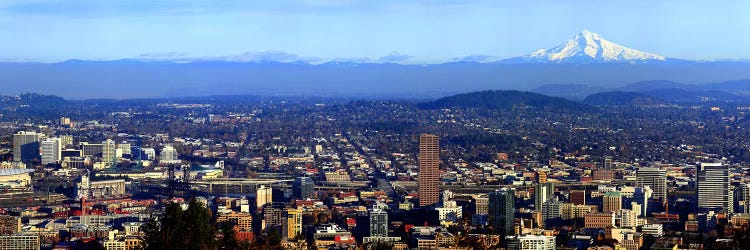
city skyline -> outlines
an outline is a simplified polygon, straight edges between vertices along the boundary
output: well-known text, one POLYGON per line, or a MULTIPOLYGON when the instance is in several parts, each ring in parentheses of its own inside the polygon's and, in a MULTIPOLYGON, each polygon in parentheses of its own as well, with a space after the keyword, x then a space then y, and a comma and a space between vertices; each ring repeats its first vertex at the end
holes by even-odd
POLYGON ((73 59, 89 60, 211 58, 254 60, 307 61, 311 62, 338 61, 416 63, 436 63, 465 60, 490 61, 528 54, 542 48, 549 48, 583 30, 588 29, 627 46, 657 53, 667 57, 694 60, 749 59, 745 45, 750 43, 750 38, 740 28, 750 25, 750 21, 742 12, 749 3, 740 1, 719 5, 694 1, 663 1, 659 2, 635 1, 596 2, 582 1, 555 3, 549 1, 499 2, 477 1, 401 2, 329 1, 276 2, 264 1, 249 3, 238 1, 221 2, 203 1, 174 2, 170 1, 116 1, 105 3, 90 1, 6 1, 0 2, 0 13, 5 26, 0 28, 0 35, 15 38, 2 41, 2 61, 58 62, 73 59))

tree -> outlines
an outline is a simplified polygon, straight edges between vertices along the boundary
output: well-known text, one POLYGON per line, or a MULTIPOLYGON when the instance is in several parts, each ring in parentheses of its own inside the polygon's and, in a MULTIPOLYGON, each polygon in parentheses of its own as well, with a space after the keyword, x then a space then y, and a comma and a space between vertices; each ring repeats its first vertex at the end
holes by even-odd
POLYGON ((219 243, 219 249, 235 249, 239 248, 239 243, 236 237, 236 231, 233 224, 229 222, 224 222, 219 225, 219 230, 222 236, 222 237, 219 243))
POLYGON ((189 203, 187 209, 183 211, 180 205, 176 203, 171 203, 166 206, 165 213, 158 222, 155 218, 151 220, 142 227, 145 234, 144 249, 215 249, 216 245, 214 241, 216 230, 211 222, 211 215, 210 210, 193 198, 189 203))

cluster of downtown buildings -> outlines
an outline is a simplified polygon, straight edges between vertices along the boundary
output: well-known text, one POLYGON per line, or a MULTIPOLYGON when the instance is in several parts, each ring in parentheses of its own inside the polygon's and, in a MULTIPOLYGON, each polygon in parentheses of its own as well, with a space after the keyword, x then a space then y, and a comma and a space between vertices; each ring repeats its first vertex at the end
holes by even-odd
MULTIPOLYGON (((701 242, 687 243, 684 239, 723 229, 721 241, 731 241, 731 236, 750 226, 750 185, 743 169, 712 158, 689 166, 664 165, 636 166, 609 159, 573 167, 556 161, 531 166, 509 162, 505 153, 499 151, 494 162, 480 163, 481 169, 463 171, 466 167, 441 157, 441 143, 438 135, 420 134, 417 162, 410 162, 410 152, 383 157, 367 157, 368 148, 359 144, 357 138, 341 134, 310 140, 302 147, 279 144, 268 148, 276 152, 295 151, 284 156, 258 157, 238 157, 232 146, 220 153, 213 146, 186 150, 182 148, 198 141, 165 137, 159 145, 144 146, 138 141, 107 138, 100 142, 77 141, 73 136, 62 134, 50 136, 32 131, 19 131, 12 136, 12 159, 1 164, 0 185, 17 197, 29 197, 18 201, 4 199, 0 217, 0 249, 71 249, 94 241, 109 249, 139 249, 144 236, 141 226, 149 219, 161 214, 165 203, 174 202, 185 204, 188 198, 195 198, 212 210, 212 223, 232 222, 238 239, 250 241, 276 230, 286 248, 347 249, 384 244, 393 249, 468 249, 475 243, 488 248, 526 249, 639 249, 644 246, 654 249, 701 249, 701 242), (457 184, 457 176, 489 176, 499 184, 457 184), (62 194, 43 189, 45 181, 67 182, 73 188, 62 194), (222 161, 234 158, 252 170, 239 177, 222 161), (196 157, 209 156, 217 161, 202 165, 185 159, 185 155, 196 157), (405 161, 406 173, 394 167, 394 161, 405 161), (126 171, 116 171, 117 166, 127 164, 132 166, 126 171), (283 171, 283 166, 294 166, 295 172, 283 171), (576 181, 570 181, 571 173, 581 174, 576 181)), ((221 122, 222 117, 211 115, 206 122, 221 122)), ((59 126, 70 126, 71 120, 62 117, 59 126)), ((151 141, 164 135, 153 135, 151 141)))

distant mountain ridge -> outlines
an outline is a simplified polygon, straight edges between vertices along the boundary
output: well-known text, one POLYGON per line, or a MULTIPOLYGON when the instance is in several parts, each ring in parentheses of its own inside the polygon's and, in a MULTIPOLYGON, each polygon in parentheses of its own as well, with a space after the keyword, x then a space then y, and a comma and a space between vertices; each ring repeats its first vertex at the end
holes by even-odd
POLYGON ((594 94, 608 92, 620 92, 641 93, 669 103, 688 103, 711 102, 746 102, 750 103, 750 79, 699 84, 689 84, 666 80, 654 80, 633 82, 619 87, 608 88, 583 84, 551 84, 543 85, 532 90, 532 92, 551 96, 563 97, 570 100, 579 101, 583 101, 585 98, 594 94))
POLYGON ((483 91, 460 94, 444 97, 431 102, 417 104, 419 108, 426 109, 453 108, 471 108, 508 111, 513 110, 523 110, 528 109, 540 111, 563 112, 591 112, 597 110, 591 106, 557 97, 552 97, 529 92, 510 90, 496 90, 492 91, 483 91))

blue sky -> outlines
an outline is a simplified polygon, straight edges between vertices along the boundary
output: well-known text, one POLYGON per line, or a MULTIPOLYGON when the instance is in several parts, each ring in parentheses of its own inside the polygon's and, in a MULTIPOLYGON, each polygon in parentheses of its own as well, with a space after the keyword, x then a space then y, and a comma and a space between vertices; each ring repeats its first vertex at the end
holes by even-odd
POLYGON ((233 60, 265 59, 287 61, 299 60, 314 61, 341 60, 368 61, 386 61, 408 63, 434 63, 466 58, 491 60, 518 56, 560 44, 584 29, 598 33, 608 40, 633 48, 675 58, 710 60, 750 58, 750 14, 750 1, 575 1, 541 1, 531 0, 463 1, 455 0, 409 1, 382 0, 372 1, 338 0, 264 1, 146 0, 136 1, 114 0, 34 0, 14 1, 0 0, 0 61, 34 61, 55 62, 73 58, 104 60, 126 58, 215 58, 233 60))

